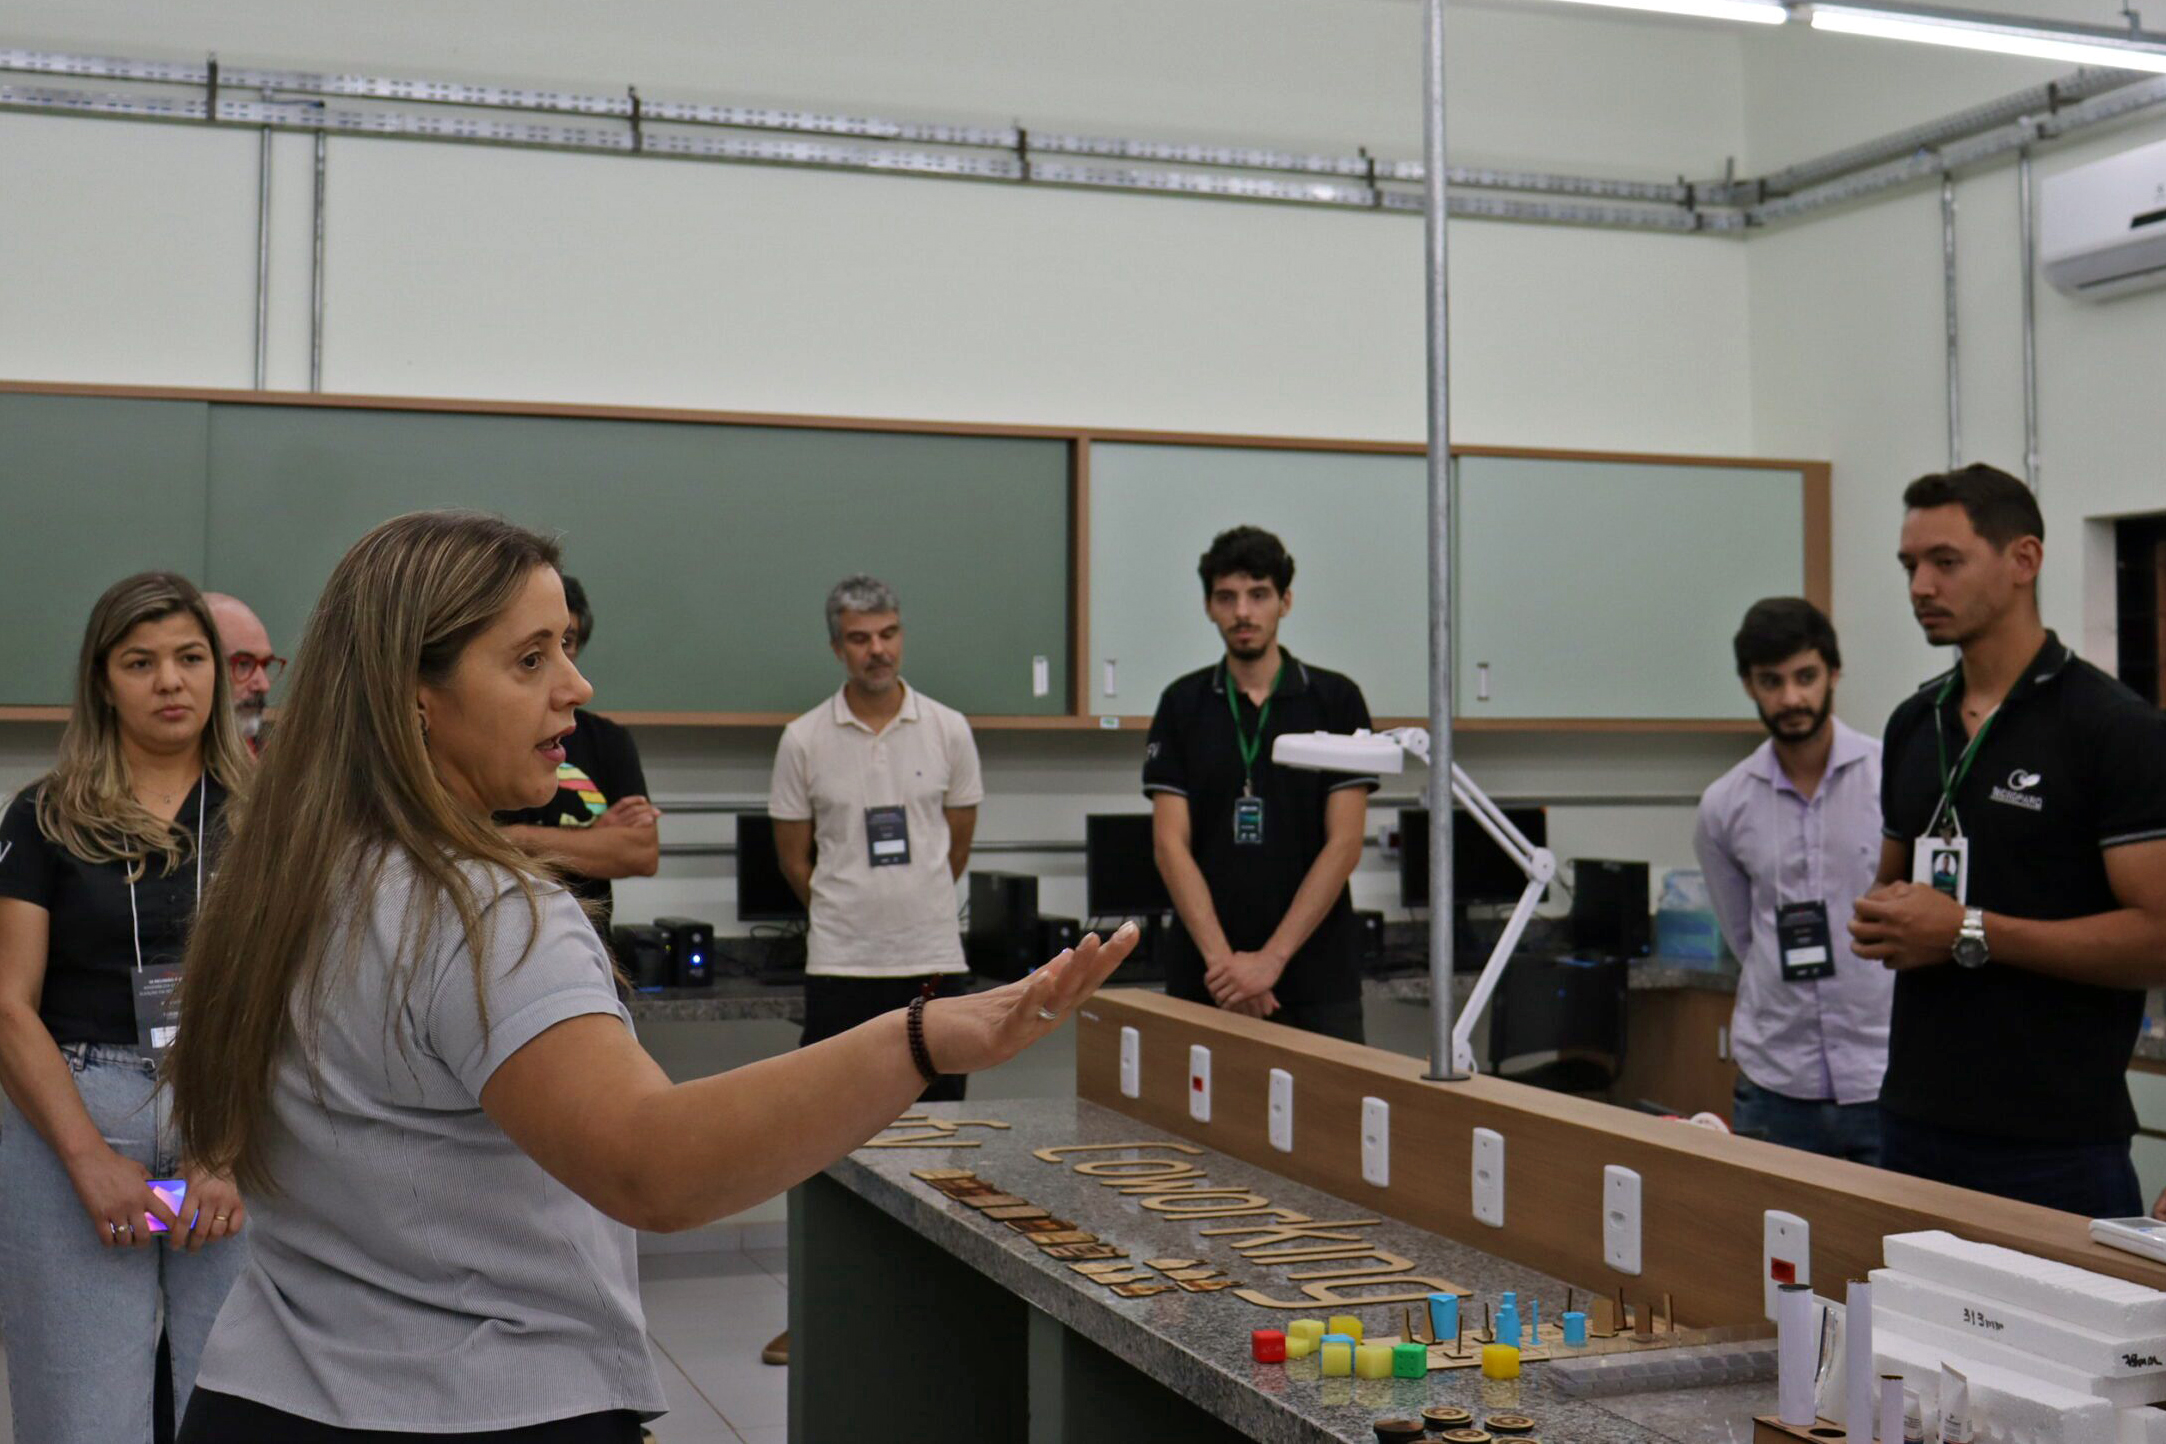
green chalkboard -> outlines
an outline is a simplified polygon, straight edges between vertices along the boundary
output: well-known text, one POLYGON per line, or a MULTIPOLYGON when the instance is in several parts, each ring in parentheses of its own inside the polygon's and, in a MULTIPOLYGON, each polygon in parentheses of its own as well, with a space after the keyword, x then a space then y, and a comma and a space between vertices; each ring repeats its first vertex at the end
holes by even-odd
POLYGON ((249 602, 264 619, 277 649, 291 655, 331 566, 368 527, 409 510, 453 506, 483 509, 561 536, 568 570, 585 582, 598 617, 594 644, 581 658, 603 711, 790 714, 813 706, 840 682, 821 611, 829 585, 857 570, 885 578, 903 599, 907 677, 929 695, 973 714, 1058 714, 1067 710, 1069 448, 1055 439, 477 413, 0 394, 0 491, 10 524, 0 531, 0 601, 18 621, 0 636, 0 697, 18 704, 64 704, 82 620, 98 590, 129 570, 167 565, 249 602), (1048 694, 1033 696, 1033 659, 1047 658, 1048 694))
POLYGON ((70 702, 77 656, 93 602, 111 583, 138 571, 166 568, 200 580, 206 559, 206 443, 208 406, 198 402, 0 393, 0 610, 0 705, 50 705, 70 702))

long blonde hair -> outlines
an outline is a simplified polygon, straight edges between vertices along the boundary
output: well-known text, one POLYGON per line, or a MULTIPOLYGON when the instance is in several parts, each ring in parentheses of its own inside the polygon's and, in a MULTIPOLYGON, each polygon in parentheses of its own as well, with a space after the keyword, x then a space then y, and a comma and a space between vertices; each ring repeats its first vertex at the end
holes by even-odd
MULTIPOLYGON (((485 1014, 486 907, 469 865, 513 875, 538 919, 537 887, 549 873, 449 792, 431 764, 417 707, 417 687, 446 684, 466 647, 514 601, 536 568, 557 566, 555 543, 500 519, 470 512, 434 511, 397 517, 365 535, 336 566, 306 627, 280 720, 190 937, 182 993, 183 1026, 167 1059, 184 1157, 262 1192, 273 1188, 264 1147, 274 1066, 300 1014, 320 1024, 323 1003, 337 982, 326 956, 332 930, 358 898, 364 907, 392 858, 410 867, 414 885, 389 994, 403 1008, 447 902, 460 920, 485 1014)), ((312 1050, 315 1023, 298 1042, 312 1050)))
POLYGON ((107 589, 94 604, 79 651, 73 703, 60 742, 56 764, 39 791, 36 819, 43 835, 88 864, 123 863, 132 879, 142 877, 154 860, 169 874, 190 855, 183 831, 145 808, 136 796, 107 672, 109 655, 136 626, 184 613, 197 621, 211 653, 215 681, 210 709, 200 740, 203 771, 232 794, 240 792, 248 780, 249 765, 235 718, 224 651, 202 595, 187 579, 171 572, 146 572, 124 578, 107 589))

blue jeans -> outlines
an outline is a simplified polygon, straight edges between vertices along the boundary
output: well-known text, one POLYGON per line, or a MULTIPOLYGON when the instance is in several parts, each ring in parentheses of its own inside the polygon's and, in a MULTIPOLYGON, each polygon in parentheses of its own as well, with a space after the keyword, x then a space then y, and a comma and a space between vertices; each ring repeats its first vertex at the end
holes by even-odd
POLYGON ((1882 1115, 1887 1169, 2093 1218, 2138 1216, 2148 1213, 2127 1141, 2099 1144, 2052 1144, 1954 1132, 1888 1112, 1882 1115))
POLYGON ((1740 1073, 1733 1091, 1732 1131, 1765 1138, 1772 1143, 1878 1167, 1883 1153, 1878 1102, 1843 1105, 1830 1100, 1799 1100, 1762 1088, 1740 1073))
MULTIPOLYGON (((169 1342, 176 1413, 185 1411, 206 1339, 224 1298, 246 1261, 247 1238, 210 1243, 194 1254, 159 1244, 135 1248, 104 1248, 58 1157, 20 1112, 0 1098, 0 1332, 4 1332, 15 1439, 43 1444, 151 1444, 155 1358, 162 1320, 169 1342)), ((153 1178, 178 1177, 177 1141, 170 1126, 170 1095, 156 1088, 152 1065, 129 1047, 75 1043, 64 1047, 76 1087, 94 1123, 116 1152, 149 1168, 153 1178)))

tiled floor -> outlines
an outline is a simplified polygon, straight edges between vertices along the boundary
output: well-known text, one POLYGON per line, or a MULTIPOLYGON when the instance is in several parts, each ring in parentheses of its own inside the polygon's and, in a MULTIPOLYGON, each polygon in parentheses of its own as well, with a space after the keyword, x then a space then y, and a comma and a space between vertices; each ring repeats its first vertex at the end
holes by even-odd
MULTIPOLYGON (((746 1252, 662 1255, 642 1259, 642 1287, 654 1355, 670 1404, 670 1412, 651 1426, 659 1444, 784 1444, 787 1418, 787 1370, 761 1364, 758 1351, 785 1326, 787 1251, 777 1249, 746 1252)), ((0 1362, 0 1444, 16 1444, 9 1417, 4 1360, 0 1362)))

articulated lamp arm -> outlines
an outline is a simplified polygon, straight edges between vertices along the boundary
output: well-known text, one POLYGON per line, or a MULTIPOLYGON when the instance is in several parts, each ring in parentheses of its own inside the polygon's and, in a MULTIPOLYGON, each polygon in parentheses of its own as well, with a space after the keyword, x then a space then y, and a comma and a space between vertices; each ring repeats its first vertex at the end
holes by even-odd
MULTIPOLYGON (((1450 795, 1529 879, 1452 1029, 1452 1065, 1457 1070, 1472 1071, 1474 1062, 1471 1040, 1474 1027, 1487 1006, 1546 889, 1557 873, 1554 855, 1546 848, 1532 843, 1455 763, 1450 772, 1450 795)), ((1406 727, 1381 732, 1283 734, 1274 741, 1273 759, 1278 765, 1315 770, 1386 774, 1401 774, 1407 754, 1427 765, 1431 740, 1426 728, 1406 727)), ((1450 999, 1432 999, 1432 1006, 1450 1006, 1450 999)))

